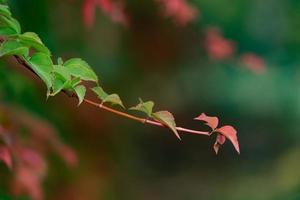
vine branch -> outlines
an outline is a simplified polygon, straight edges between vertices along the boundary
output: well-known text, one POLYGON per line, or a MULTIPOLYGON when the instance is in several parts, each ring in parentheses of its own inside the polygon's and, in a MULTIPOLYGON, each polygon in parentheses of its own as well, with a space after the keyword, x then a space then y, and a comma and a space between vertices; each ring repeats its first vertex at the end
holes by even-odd
MULTIPOLYGON (((85 98, 84 101, 85 102, 100 109, 107 111, 126 118, 137 121, 141 123, 147 124, 160 127, 164 127, 167 128, 165 125, 157 121, 151 120, 145 118, 137 117, 133 115, 120 111, 104 105, 102 103, 98 103, 91 100, 85 98)), ((175 127, 177 131, 179 131, 185 133, 192 134, 205 135, 209 136, 211 134, 210 132, 202 131, 195 130, 181 127, 175 127)), ((14 56, 14 57, 19 64, 27 69, 37 76, 38 76, 31 68, 22 58, 18 56, 14 56)), ((68 91, 63 90, 64 93, 69 97, 76 97, 73 95, 71 95, 66 92, 68 91)), ((0 43, 4 41, 0 39, 0 43)))

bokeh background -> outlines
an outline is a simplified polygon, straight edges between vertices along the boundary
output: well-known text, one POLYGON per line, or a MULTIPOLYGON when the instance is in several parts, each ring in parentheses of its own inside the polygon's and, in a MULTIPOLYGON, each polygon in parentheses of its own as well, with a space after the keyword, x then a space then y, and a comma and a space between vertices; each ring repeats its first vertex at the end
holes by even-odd
MULTIPOLYGON (((83 24, 82 8, 83 0, 11 0, 9 3, 15 16, 20 22, 24 31, 37 32, 55 57, 80 57, 87 61, 97 73, 104 88, 108 91, 120 94, 126 106, 136 105, 139 96, 145 100, 153 100, 156 104, 156 110, 167 109, 174 113, 178 125, 200 129, 205 127, 191 120, 202 112, 219 117, 221 124, 231 124, 237 129, 242 155, 237 154, 230 143, 226 142, 219 155, 215 155, 212 148, 215 138, 193 135, 182 135, 182 141, 178 141, 169 130, 140 124, 94 108, 83 103, 79 108, 76 101, 61 94, 46 101, 46 90, 41 81, 19 66, 0 60, 0 98, 1 104, 23 110, 50 123, 58 130, 61 140, 73 147, 77 153, 79 160, 77 167, 67 168, 60 159, 53 155, 48 157, 48 175, 43 185, 47 199, 102 200, 128 199, 159 200, 167 199, 180 200, 268 200, 300 200, 300 82, 300 0, 274 0, 230 1, 192 0, 188 2, 198 10, 198 17, 187 25, 178 25, 171 19, 161 14, 161 8, 152 0, 125 0, 126 10, 131 22, 128 27, 114 22, 98 8, 95 21, 92 27, 88 28, 83 24), (217 60, 210 57, 205 49, 204 39, 207 27, 218 27, 226 38, 235 41, 236 53, 228 59, 217 60), (241 65, 239 54, 251 52, 261 57, 266 65, 264 71, 259 73, 241 65)), ((1 165, 1 198, 10 199, 10 193, 5 188, 11 172, 1 165)))

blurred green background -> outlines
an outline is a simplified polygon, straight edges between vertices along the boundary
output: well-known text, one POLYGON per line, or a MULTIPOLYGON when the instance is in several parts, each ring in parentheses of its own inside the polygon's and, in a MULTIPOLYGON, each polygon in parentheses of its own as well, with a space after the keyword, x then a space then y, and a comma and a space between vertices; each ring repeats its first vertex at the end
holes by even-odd
POLYGON ((12 106, 18 106, 52 123, 59 131, 60 137, 77 151, 80 165, 73 169, 67 168, 56 156, 49 159, 49 174, 44 186, 47 199, 59 199, 90 200, 95 199, 112 200, 116 199, 145 200, 151 199, 196 200, 267 200, 295 200, 300 199, 300 84, 300 0, 271 0, 233 1, 189 0, 199 10, 200 16, 197 20, 186 26, 179 26, 159 13, 160 8, 151 0, 126 0, 126 9, 133 23, 128 27, 114 23, 98 9, 95 23, 90 31, 84 27, 81 12, 82 0, 10 0, 9 3, 15 16, 20 22, 24 31, 37 32, 55 57, 80 57, 87 60, 100 77, 100 81, 106 90, 120 94, 126 106, 138 104, 138 97, 156 102, 156 110, 165 109, 170 110, 176 117, 178 126, 198 128, 206 128, 191 120, 202 112, 219 117, 222 124, 231 124, 237 129, 241 148, 241 155, 237 155, 230 143, 226 142, 219 155, 215 155, 212 148, 215 138, 190 135, 183 135, 181 143, 169 130, 140 124, 94 108, 88 105, 77 106, 77 102, 62 94, 46 101, 46 91, 41 81, 18 66, 11 66, 2 60, 0 67, 0 101, 12 106), (203 49, 203 36, 205 27, 216 26, 223 30, 224 36, 235 41, 238 47, 238 54, 249 51, 253 52, 261 56, 267 64, 266 72, 258 75, 241 66, 236 57, 220 62, 212 61, 203 49))

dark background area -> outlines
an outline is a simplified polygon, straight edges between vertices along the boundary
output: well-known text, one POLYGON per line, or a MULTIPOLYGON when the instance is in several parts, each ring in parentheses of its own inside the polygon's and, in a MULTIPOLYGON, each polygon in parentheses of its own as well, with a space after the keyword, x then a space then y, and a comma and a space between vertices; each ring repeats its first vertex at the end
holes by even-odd
POLYGON ((159 7, 152 1, 131 0, 126 2, 126 8, 132 20, 131 26, 127 27, 114 23, 98 9, 95 23, 90 30, 86 29, 82 21, 81 11, 82 1, 76 0, 13 0, 9 2, 15 17, 20 21, 24 31, 37 32, 55 57, 80 57, 87 61, 97 73, 104 88, 108 91, 119 93, 127 107, 138 104, 138 97, 156 102, 156 110, 170 110, 176 117, 177 125, 205 130, 205 127, 192 119, 202 112, 219 117, 222 125, 231 124, 237 129, 242 155, 237 154, 230 143, 226 142, 219 155, 215 155, 212 148, 214 137, 204 137, 193 135, 182 135, 182 142, 178 140, 169 130, 140 124, 94 108, 85 104, 77 107, 77 101, 61 94, 46 101, 46 90, 41 81, 19 66, 10 65, 2 60, 0 67, 0 101, 5 104, 25 110, 43 119, 47 120, 59 130, 59 136, 77 151, 79 159, 79 165, 72 169, 65 167, 61 161, 54 156, 49 158, 49 175, 44 185, 47 199, 144 199, 227 200, 300 199, 300 122, 300 70, 300 1, 294 0, 279 1, 275 0, 231 1, 192 0, 189 2, 198 9, 201 17, 187 26, 179 26, 159 13, 159 7), (237 57, 221 61, 215 61, 209 58, 203 47, 203 37, 205 29, 210 26, 218 26, 225 36, 235 41, 238 46, 238 53, 250 51, 259 55, 266 61, 266 71, 260 75, 241 66, 237 57))

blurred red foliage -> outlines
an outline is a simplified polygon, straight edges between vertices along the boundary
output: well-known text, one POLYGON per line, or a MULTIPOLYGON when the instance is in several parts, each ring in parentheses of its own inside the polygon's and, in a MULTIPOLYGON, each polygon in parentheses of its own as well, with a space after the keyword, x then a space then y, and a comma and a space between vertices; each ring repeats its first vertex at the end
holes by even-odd
POLYGON ((212 59, 217 60, 223 60, 229 58, 234 55, 235 50, 235 46, 234 42, 223 37, 222 33, 221 32, 218 28, 214 27, 210 28, 209 27, 206 31, 205 37, 205 41, 204 45, 206 50, 207 50, 208 54, 212 59))
POLYGON ((108 16, 115 22, 125 25, 127 25, 128 21, 127 17, 124 11, 124 6, 123 1, 105 0, 84 0, 84 2, 82 8, 83 17, 84 23, 85 24, 87 28, 91 28, 94 22, 95 18, 95 11, 97 6, 101 9, 104 14, 108 16))
POLYGON ((173 19, 174 22, 179 25, 185 25, 190 22, 194 20, 197 16, 199 11, 185 0, 155 0, 162 6, 164 11, 164 15, 173 19))
POLYGON ((243 65, 255 73, 260 74, 266 71, 266 66, 265 62, 262 58, 258 56, 253 53, 245 53, 241 55, 240 60, 243 65))
POLYGON ((46 158, 47 154, 53 151, 63 159, 68 166, 75 166, 77 163, 77 157, 74 151, 69 147, 64 144, 58 139, 56 130, 48 123, 23 111, 20 109, 13 109, 7 106, 0 105, 0 114, 1 118, 0 125, 0 140, 2 144, 0 148, 0 159, 12 170, 13 178, 11 183, 11 187, 14 194, 19 195, 25 194, 30 196, 34 200, 42 200, 43 198, 42 183, 47 174, 47 165, 46 158))

